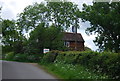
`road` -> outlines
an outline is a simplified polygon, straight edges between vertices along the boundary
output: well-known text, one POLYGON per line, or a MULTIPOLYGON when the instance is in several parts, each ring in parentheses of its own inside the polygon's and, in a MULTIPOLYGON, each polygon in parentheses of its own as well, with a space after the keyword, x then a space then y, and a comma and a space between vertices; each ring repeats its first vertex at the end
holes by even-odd
POLYGON ((2 77, 2 60, 0 60, 0 81, 1 81, 2 77))
POLYGON ((2 79, 57 79, 43 70, 39 68, 32 64, 27 63, 13 62, 7 61, 3 61, 2 64, 2 79))

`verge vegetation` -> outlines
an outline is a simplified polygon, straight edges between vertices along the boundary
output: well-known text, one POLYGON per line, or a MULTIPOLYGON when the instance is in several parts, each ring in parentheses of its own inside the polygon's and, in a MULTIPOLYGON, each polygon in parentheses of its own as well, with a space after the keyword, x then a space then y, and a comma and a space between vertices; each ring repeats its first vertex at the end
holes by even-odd
POLYGON ((34 62, 38 63, 44 67, 49 71, 64 79, 119 79, 120 77, 120 59, 120 55, 119 53, 105 52, 100 53, 91 51, 86 51, 82 52, 76 51, 68 51, 64 52, 55 50, 44 54, 41 58, 41 56, 40 54, 38 55, 20 54, 15 54, 12 52, 11 52, 7 54, 6 53, 5 60, 13 61, 24 62, 34 62))
MULTIPOLYGON (((67 75, 63 75, 60 72, 59 71, 63 69, 62 68, 62 67, 66 68, 66 72, 61 71, 61 72, 65 73, 69 72, 68 73, 69 76, 70 75, 69 71, 70 71, 67 66, 70 66, 71 64, 71 69, 74 69, 75 66, 76 69, 76 73, 74 74, 74 71, 72 71, 71 73, 73 72, 73 76, 74 75, 78 73, 81 71, 77 71, 81 69, 78 69, 83 67, 89 69, 89 71, 91 71, 95 73, 100 74, 102 75, 102 79, 104 77, 105 79, 109 77, 109 79, 116 79, 120 78, 120 72, 119 74, 120 67, 119 69, 120 65, 120 54, 117 53, 107 52, 100 53, 91 51, 86 51, 82 52, 74 51, 63 52, 59 51, 52 51, 48 53, 46 53, 43 57, 43 58, 41 62, 44 66, 45 63, 45 65, 47 64, 46 68, 51 68, 52 66, 53 68, 50 70, 56 71, 54 72, 58 71, 59 74, 63 76, 61 77, 67 76, 67 75), (57 63, 58 67, 57 68, 56 65, 57 63), (49 63, 50 65, 49 67, 48 65, 49 63), (56 67, 54 67, 53 67, 54 65, 56 67), (108 77, 106 76, 107 74, 108 76, 108 77), (60 69, 57 69, 58 68, 60 69)), ((91 80, 92 79, 94 78, 89 76, 91 80)), ((97 79, 101 79, 100 77, 97 79)), ((87 78, 87 75, 86 76, 87 78)))

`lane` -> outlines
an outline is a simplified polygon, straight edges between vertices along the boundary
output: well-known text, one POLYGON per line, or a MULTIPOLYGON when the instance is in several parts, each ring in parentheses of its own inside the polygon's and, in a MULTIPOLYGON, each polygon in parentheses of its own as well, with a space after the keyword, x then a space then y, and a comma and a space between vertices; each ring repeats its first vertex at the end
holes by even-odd
POLYGON ((35 65, 25 63, 15 62, 3 61, 2 64, 2 78, 5 79, 56 79, 56 78, 42 70, 42 69, 39 68, 34 66, 35 65))
POLYGON ((0 81, 2 80, 2 60, 0 60, 0 81))

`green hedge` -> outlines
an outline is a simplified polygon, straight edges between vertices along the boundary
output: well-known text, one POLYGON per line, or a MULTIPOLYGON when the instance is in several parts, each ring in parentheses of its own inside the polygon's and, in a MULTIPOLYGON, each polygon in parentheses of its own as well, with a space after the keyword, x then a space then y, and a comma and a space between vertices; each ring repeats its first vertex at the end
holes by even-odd
POLYGON ((57 51, 52 51, 44 54, 43 59, 42 57, 42 62, 46 63, 44 62, 49 63, 50 63, 55 61, 58 54, 62 54, 58 52, 61 52, 59 51, 55 50, 57 51))
POLYGON ((112 78, 120 78, 120 54, 117 53, 107 52, 100 53, 91 51, 86 51, 82 52, 74 51, 65 52, 57 51, 51 51, 51 52, 44 54, 43 59, 42 61, 45 62, 49 63, 60 62, 70 64, 78 64, 88 67, 90 69, 95 70, 93 71, 98 72, 109 75, 112 78))
POLYGON ((27 59, 27 56, 24 54, 16 54, 13 59, 15 61, 24 62, 25 61, 26 63, 27 59))
POLYGON ((25 62, 39 62, 41 58, 40 59, 40 55, 35 55, 23 54, 16 54, 13 59, 14 61, 25 62))
POLYGON ((24 54, 18 53, 20 54, 14 54, 14 52, 10 52, 6 54, 5 59, 5 60, 12 61, 25 62, 39 62, 41 59, 41 55, 37 54, 39 55, 34 55, 24 54))
POLYGON ((14 57, 14 52, 10 52, 6 54, 5 57, 6 60, 12 60, 14 57))

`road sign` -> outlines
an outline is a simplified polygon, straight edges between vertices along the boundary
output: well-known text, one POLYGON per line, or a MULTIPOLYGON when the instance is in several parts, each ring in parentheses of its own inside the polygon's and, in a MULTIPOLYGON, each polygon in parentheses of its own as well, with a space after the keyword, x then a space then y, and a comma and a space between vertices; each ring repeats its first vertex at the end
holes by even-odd
POLYGON ((45 53, 49 52, 49 49, 43 49, 43 53, 45 53))

